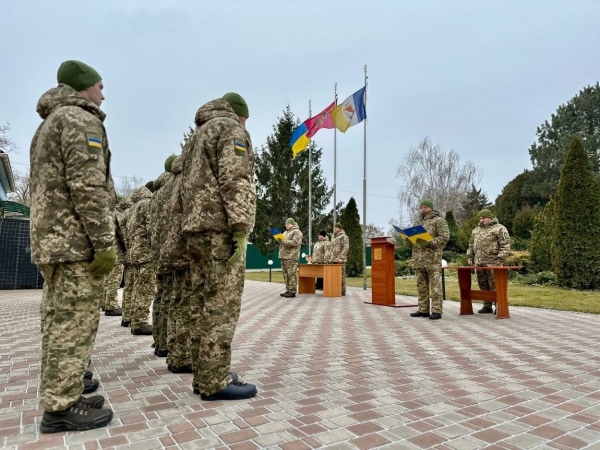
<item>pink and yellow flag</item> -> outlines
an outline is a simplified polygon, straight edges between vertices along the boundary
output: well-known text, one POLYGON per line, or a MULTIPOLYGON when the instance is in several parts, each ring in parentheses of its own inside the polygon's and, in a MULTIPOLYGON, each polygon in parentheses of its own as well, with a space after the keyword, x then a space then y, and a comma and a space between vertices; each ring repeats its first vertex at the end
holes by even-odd
POLYGON ((309 119, 305 123, 308 129, 307 137, 311 138, 321 129, 331 129, 336 128, 331 115, 331 111, 336 107, 335 102, 332 102, 327 108, 320 113, 309 119))

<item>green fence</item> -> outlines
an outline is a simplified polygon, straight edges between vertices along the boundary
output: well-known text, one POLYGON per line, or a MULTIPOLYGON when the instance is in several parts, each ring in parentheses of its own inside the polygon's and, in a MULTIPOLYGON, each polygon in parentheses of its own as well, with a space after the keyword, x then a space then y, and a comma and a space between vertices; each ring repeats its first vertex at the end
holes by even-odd
MULTIPOLYGON (((246 265, 246 269, 268 269, 269 267, 268 262, 270 258, 273 262, 272 269, 280 269, 281 265, 279 257, 279 249, 275 248, 275 253, 271 255, 264 255, 256 248, 252 244, 248 244, 247 248, 246 265)), ((366 247, 366 260, 367 266, 371 266, 371 247, 366 247)), ((303 246, 300 252, 301 256, 304 253, 308 254, 308 246, 303 246)), ((306 259, 300 256, 299 263, 307 263, 306 259)))

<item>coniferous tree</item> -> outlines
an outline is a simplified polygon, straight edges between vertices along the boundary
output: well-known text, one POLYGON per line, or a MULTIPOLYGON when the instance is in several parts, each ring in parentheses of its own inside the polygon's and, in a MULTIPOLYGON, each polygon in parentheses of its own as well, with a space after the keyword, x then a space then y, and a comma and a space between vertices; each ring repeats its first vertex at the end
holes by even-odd
POLYGON ((561 284, 567 287, 579 289, 594 289, 600 287, 600 210, 600 187, 595 178, 590 160, 582 142, 578 137, 574 137, 566 154, 565 163, 563 167, 554 205, 554 222, 552 240, 552 261, 557 280, 561 284))
POLYGON ((462 209, 457 216, 462 223, 462 220, 467 220, 472 217, 472 214, 486 208, 490 208, 491 204, 488 200, 487 195, 483 193, 481 188, 477 189, 473 183, 471 186, 471 190, 466 194, 466 198, 462 205, 462 209))
POLYGON ((446 245, 444 249, 445 251, 449 251, 458 253, 461 252, 460 246, 458 238, 458 228, 455 217, 452 210, 446 211, 445 218, 446 222, 447 222, 450 233, 450 239, 446 245))
POLYGON ((347 258, 346 273, 348 277, 357 277, 363 275, 363 242, 362 227, 360 223, 360 218, 355 199, 351 197, 343 211, 340 218, 340 222, 345 232, 349 239, 349 249, 347 258))
POLYGON ((554 202, 551 196, 549 201, 542 211, 536 216, 532 233, 530 247, 531 256, 534 266, 537 271, 553 271, 552 263, 551 248, 553 228, 554 210, 554 202))
MULTIPOLYGON (((269 232, 269 228, 278 227, 284 232, 285 220, 290 217, 295 219, 304 235, 304 244, 308 244, 308 195, 308 149, 299 153, 293 160, 290 142, 293 131, 300 123, 288 106, 273 126, 273 134, 268 137, 265 145, 255 151, 255 165, 257 200, 257 209, 254 229, 250 236, 250 241, 264 254, 274 254, 275 250, 274 240, 269 232)), ((318 226, 323 226, 327 214, 324 212, 328 205, 333 191, 327 186, 320 164, 322 150, 311 141, 310 146, 312 154, 312 194, 313 234, 312 239, 314 243, 319 231, 318 226)))

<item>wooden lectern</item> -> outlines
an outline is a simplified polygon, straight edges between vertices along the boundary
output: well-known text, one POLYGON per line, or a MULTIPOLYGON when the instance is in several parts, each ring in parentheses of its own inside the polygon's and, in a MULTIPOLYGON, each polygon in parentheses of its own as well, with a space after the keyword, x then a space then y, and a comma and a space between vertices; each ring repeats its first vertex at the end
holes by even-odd
POLYGON ((395 245, 388 241, 389 237, 375 237, 371 239, 371 260, 372 282, 372 300, 371 304, 393 307, 398 307, 415 306, 417 305, 396 305, 395 294, 395 262, 394 253, 395 245))

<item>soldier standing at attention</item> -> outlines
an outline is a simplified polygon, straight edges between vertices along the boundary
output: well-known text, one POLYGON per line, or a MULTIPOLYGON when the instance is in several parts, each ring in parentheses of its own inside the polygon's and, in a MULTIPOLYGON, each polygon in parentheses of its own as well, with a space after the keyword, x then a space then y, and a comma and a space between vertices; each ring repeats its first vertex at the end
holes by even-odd
POLYGON ((43 120, 33 138, 30 151, 31 225, 32 262, 37 265, 45 281, 46 312, 43 327, 41 367, 41 393, 44 410, 40 429, 42 433, 89 430, 107 425, 113 418, 112 410, 103 408, 103 396, 82 397, 82 393, 94 391, 99 385, 96 379, 88 390, 84 389, 84 374, 90 359, 99 323, 99 308, 104 289, 104 276, 111 271, 116 261, 114 220, 116 196, 110 170, 110 154, 104 123, 105 115, 99 107, 104 99, 102 78, 92 67, 78 61, 64 61, 57 72, 58 86, 47 91, 38 102, 37 111, 43 120))
POLYGON ((342 264, 342 296, 346 296, 346 270, 347 256, 349 248, 349 239, 343 230, 341 223, 336 223, 334 227, 334 235, 331 244, 331 262, 338 264, 342 264))
POLYGON ((246 259, 247 237, 254 227, 256 208, 256 190, 254 176, 254 154, 249 133, 245 130, 245 122, 249 116, 247 104, 239 94, 227 93, 222 98, 210 101, 199 108, 195 116, 196 128, 182 150, 183 170, 181 177, 182 230, 187 242, 187 251, 190 261, 191 290, 190 301, 192 328, 191 342, 192 350, 198 357, 193 376, 194 393, 200 393, 202 400, 230 400, 250 398, 257 394, 256 386, 238 381, 230 374, 231 356, 231 344, 240 314, 246 259))
POLYGON ((417 279, 418 301, 418 311, 410 314, 413 317, 428 317, 432 320, 442 319, 443 307, 443 302, 441 286, 441 264, 443 249, 450 238, 449 228, 444 218, 442 218, 439 212, 433 209, 433 202, 429 199, 423 199, 420 206, 420 216, 413 226, 422 225, 433 239, 429 241, 418 239, 416 245, 412 245, 412 255, 417 279), (430 312, 430 293, 431 295, 431 315, 430 312))
MULTIPOLYGON (((327 264, 330 260, 331 244, 327 236, 327 232, 324 230, 320 231, 318 237, 318 241, 314 245, 313 249, 312 262, 316 264, 327 264)), ((323 290, 323 278, 317 278, 316 285, 316 290, 323 290)))
MULTIPOLYGON (((469 265, 472 265, 474 261, 476 266, 502 266, 504 262, 509 255, 511 242, 509 234, 506 228, 498 222, 489 209, 484 209, 479 212, 479 226, 472 231, 467 256, 469 265)), ((480 289, 490 291, 495 290, 495 285, 494 274, 492 270, 476 270, 478 284, 480 289)), ((493 313, 492 302, 485 301, 482 308, 477 313, 484 314, 493 313)))
POLYGON ((124 279, 124 287, 122 301, 122 316, 121 327, 129 327, 131 322, 132 299, 133 276, 130 262, 128 249, 130 245, 127 233, 127 220, 133 203, 130 195, 117 204, 116 211, 116 236, 122 240, 124 254, 121 260, 123 264, 124 279))
POLYGON ((119 229, 118 223, 115 216, 116 243, 117 261, 110 273, 105 278, 105 282, 104 286, 105 290, 104 298, 101 304, 101 308, 104 312, 104 316, 122 316, 122 310, 119 306, 118 301, 118 289, 123 278, 123 262, 125 258, 125 247, 123 239, 119 229))
POLYGON ((286 286, 286 291, 280 295, 286 298, 294 298, 297 288, 297 269, 299 256, 302 243, 303 235, 293 217, 286 220, 286 230, 283 234, 284 240, 277 240, 276 243, 280 247, 279 252, 279 257, 281 260, 282 271, 286 286))

